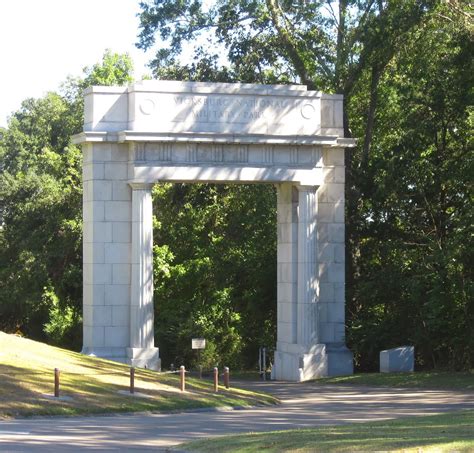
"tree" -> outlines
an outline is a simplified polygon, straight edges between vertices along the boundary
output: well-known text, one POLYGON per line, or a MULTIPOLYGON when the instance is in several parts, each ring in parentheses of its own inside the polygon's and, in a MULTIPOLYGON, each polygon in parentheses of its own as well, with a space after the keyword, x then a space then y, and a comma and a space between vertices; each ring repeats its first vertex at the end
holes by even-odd
POLYGON ((210 366, 220 363, 235 367, 252 366, 257 356, 257 348, 261 345, 273 345, 275 332, 273 328, 276 318, 276 287, 274 283, 276 276, 276 203, 274 189, 264 186, 233 186, 200 184, 184 185, 157 185, 154 190, 155 222, 155 295, 157 343, 160 347, 163 363, 195 363, 196 358, 190 349, 191 337, 203 337, 207 340, 205 365, 210 366))
POLYGON ((472 99, 466 95, 466 87, 471 87, 472 17, 467 6, 455 0, 441 3, 434 0, 358 1, 354 0, 305 2, 280 0, 239 0, 215 2, 157 0, 141 3, 141 30, 138 47, 147 49, 154 45, 157 34, 166 42, 151 65, 156 77, 268 83, 302 83, 311 88, 345 95, 344 135, 359 138, 359 147, 346 153, 346 264, 349 337, 360 367, 370 369, 377 367, 377 350, 404 342, 413 342, 419 351, 418 364, 426 366, 470 367, 473 363, 472 350, 472 276, 467 265, 469 261, 468 228, 473 223, 465 207, 472 194, 467 191, 470 169, 468 131, 472 124, 472 99), (195 43, 195 53, 191 63, 178 62, 185 43, 195 43))
MULTIPOLYGON (((360 220, 356 226, 361 252, 356 261, 355 290, 354 303, 351 307, 351 337, 360 354, 373 359, 364 361, 366 367, 376 367, 377 350, 407 342, 417 345, 418 365, 429 367, 470 368, 474 362, 473 332, 474 324, 472 257, 472 187, 469 182, 473 169, 472 148, 473 62, 472 29, 462 25, 461 17, 447 5, 435 11, 421 28, 411 33, 400 53, 391 63, 380 83, 379 96, 379 111, 373 149, 366 176, 361 185, 360 220)), ((356 101, 363 103, 362 95, 356 101)))
POLYGON ((63 88, 63 93, 49 93, 40 99, 28 99, 23 102, 20 110, 14 113, 0 137, 0 159, 2 171, 0 178, 0 193, 3 223, 0 233, 0 328, 9 332, 18 332, 36 339, 45 339, 78 349, 81 343, 82 281, 82 155, 80 149, 70 143, 70 136, 81 131, 83 111, 82 91, 91 84, 126 83, 131 80, 131 65, 129 56, 114 54, 107 50, 101 63, 85 70, 86 76, 83 80, 69 79, 63 88))

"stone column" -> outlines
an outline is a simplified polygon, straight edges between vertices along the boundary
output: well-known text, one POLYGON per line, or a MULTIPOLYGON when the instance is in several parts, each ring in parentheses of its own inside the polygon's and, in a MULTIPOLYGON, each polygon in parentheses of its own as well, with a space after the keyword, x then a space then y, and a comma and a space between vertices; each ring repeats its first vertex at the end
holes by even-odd
POLYGON ((153 240, 152 217, 152 184, 131 183, 132 191, 132 223, 131 292, 130 315, 130 346, 127 350, 128 357, 131 365, 156 369, 160 367, 159 352, 154 346, 154 318, 153 295, 153 240))
MULTIPOLYGON (((331 288, 344 282, 343 269, 332 254, 336 248, 332 242, 341 238, 332 237, 336 227, 331 224, 331 234, 326 234, 328 215, 333 219, 336 205, 328 206, 327 197, 328 184, 326 182, 319 190, 317 186, 283 184, 277 185, 278 203, 278 325, 274 378, 278 379, 302 381, 313 379, 318 377, 352 373, 352 355, 345 346, 343 341, 335 335, 335 330, 343 332, 344 324, 340 322, 340 309, 343 304, 328 299, 328 279, 333 282, 331 288), (322 286, 324 290, 324 299, 320 293, 322 286), (323 211, 318 208, 322 199, 323 211)), ((337 189, 330 186, 331 194, 337 189)))
POLYGON ((297 186, 298 194, 298 272, 297 301, 298 321, 297 342, 308 352, 312 345, 319 343, 319 334, 317 296, 318 275, 317 254, 317 205, 316 186, 297 186))

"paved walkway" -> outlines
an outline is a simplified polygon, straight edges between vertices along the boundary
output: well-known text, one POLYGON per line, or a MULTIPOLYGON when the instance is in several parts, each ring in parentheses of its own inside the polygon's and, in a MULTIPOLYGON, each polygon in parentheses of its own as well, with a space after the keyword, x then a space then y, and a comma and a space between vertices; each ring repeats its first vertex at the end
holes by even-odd
POLYGON ((406 390, 345 386, 327 386, 321 387, 310 384, 247 382, 241 386, 272 392, 283 400, 281 405, 254 409, 205 412, 192 412, 172 414, 146 414, 61 418, 18 419, 0 422, 0 451, 76 451, 80 450, 99 451, 166 451, 168 447, 190 440, 233 433, 264 431, 390 419, 404 416, 423 415, 462 409, 474 409, 474 392, 462 392, 410 389, 406 390))

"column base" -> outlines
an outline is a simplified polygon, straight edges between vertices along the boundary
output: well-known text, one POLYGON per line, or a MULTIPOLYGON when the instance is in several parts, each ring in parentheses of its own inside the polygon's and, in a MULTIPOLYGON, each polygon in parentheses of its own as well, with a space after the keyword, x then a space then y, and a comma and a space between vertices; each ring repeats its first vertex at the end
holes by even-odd
POLYGON ((345 345, 337 344, 316 344, 310 348, 309 352, 296 352, 279 350, 275 351, 275 359, 273 376, 277 380, 284 380, 296 382, 301 382, 323 377, 349 375, 353 375, 353 354, 345 345))
POLYGON ((130 365, 135 367, 146 368, 158 371, 162 370, 161 369, 161 360, 159 357, 159 348, 152 347, 154 348, 127 348, 127 361, 130 365))
POLYGON ((151 370, 161 371, 161 361, 159 357, 159 348, 137 348, 115 347, 83 347, 81 353, 89 356, 96 357, 121 363, 128 364, 135 367, 153 369, 151 370))
POLYGON ((82 354, 90 356, 122 363, 127 363, 127 352, 125 347, 83 347, 81 351, 82 354))

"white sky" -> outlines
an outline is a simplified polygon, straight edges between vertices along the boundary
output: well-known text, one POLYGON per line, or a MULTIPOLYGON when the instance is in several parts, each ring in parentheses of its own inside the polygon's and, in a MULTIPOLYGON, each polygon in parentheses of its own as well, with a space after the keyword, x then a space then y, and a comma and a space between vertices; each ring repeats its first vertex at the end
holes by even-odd
POLYGON ((140 79, 142 75, 149 72, 144 65, 152 58, 152 54, 146 55, 134 46, 138 32, 138 24, 139 0, 0 0, 0 126, 6 126, 7 116, 19 109, 21 102, 28 97, 41 97, 46 91, 56 91, 68 75, 81 76, 83 68, 101 61, 104 51, 108 48, 115 52, 123 53, 128 52, 134 61, 135 79, 140 79))

